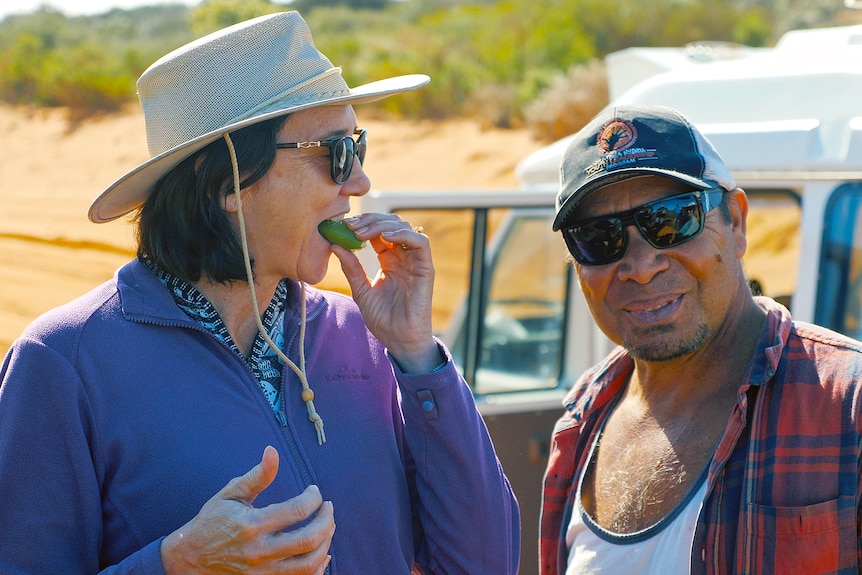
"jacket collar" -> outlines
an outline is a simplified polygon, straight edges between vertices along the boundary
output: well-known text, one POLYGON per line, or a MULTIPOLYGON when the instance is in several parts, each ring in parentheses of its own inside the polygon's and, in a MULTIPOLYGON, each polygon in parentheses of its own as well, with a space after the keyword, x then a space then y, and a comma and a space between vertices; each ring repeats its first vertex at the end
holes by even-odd
MULTIPOLYGON (((163 323, 196 325, 196 322, 178 307, 169 292, 147 266, 136 258, 119 269, 115 276, 123 314, 128 320, 146 321, 163 323)), ((306 286, 307 321, 317 316, 326 308, 326 299, 320 290, 306 286)), ((299 319, 301 291, 299 282, 288 280, 288 293, 285 313, 287 317, 299 319)))

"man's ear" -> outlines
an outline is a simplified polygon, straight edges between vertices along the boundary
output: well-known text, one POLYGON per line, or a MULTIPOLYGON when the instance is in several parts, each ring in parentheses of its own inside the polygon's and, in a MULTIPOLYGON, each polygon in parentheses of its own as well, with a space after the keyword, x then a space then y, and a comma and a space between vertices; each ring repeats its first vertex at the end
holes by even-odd
POLYGON ((747 250, 747 220, 749 209, 749 205, 747 195, 742 188, 737 188, 727 193, 727 204, 730 215, 733 238, 736 245, 736 254, 738 258, 742 258, 745 254, 747 250))

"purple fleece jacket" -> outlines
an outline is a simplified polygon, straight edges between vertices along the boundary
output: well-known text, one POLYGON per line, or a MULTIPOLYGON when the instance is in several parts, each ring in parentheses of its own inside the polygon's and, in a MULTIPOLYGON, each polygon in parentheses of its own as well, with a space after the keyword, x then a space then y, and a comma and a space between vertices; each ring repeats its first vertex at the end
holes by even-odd
MULTIPOLYGON (((308 378, 328 441, 319 447, 293 370, 284 369, 286 426, 280 424, 243 359, 181 311, 156 277, 137 260, 119 270, 115 279, 36 320, 11 347, 0 373, 0 573, 6 575, 123 573, 163 575, 160 553, 161 538, 188 522, 217 491, 259 462, 265 445, 274 445, 282 459, 277 479, 254 503, 263 506, 298 495, 312 482, 334 506, 336 530, 331 549, 331 575, 409 574, 414 562, 427 573, 515 574, 519 558, 519 516, 517 504, 469 390, 451 362, 431 374, 405 375, 390 361, 381 344, 368 332, 351 298, 308 288, 306 350, 308 378)), ((286 355, 298 362, 299 287, 291 286, 285 320, 286 355)))

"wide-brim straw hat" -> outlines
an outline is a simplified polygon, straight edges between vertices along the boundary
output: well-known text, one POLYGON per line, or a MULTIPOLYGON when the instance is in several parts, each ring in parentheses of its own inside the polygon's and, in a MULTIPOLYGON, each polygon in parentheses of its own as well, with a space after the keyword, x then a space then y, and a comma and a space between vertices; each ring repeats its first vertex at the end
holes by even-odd
POLYGON ((131 212, 144 202, 160 178, 190 155, 228 133, 262 121, 318 106, 357 104, 372 101, 422 86, 429 81, 428 76, 420 74, 399 76, 350 88, 341 75, 341 70, 315 48, 308 26, 298 12, 291 11, 267 15, 234 25, 194 41, 164 56, 149 67, 137 81, 137 91, 144 113, 150 159, 119 178, 95 199, 88 212, 89 219, 96 223, 108 222, 131 212))

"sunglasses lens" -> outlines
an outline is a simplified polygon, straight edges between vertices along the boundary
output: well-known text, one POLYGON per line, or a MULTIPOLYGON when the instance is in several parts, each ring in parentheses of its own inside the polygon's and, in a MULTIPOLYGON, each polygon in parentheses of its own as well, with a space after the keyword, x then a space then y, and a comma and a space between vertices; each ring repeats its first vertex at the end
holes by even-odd
POLYGON ((653 247, 659 249, 667 248, 680 244, 697 236, 703 230, 705 215, 699 192, 681 194, 654 201, 629 211, 584 221, 563 229, 563 235, 571 253, 580 264, 587 265, 602 265, 621 260, 627 247, 626 227, 634 223, 645 240, 653 247))
POLYGON ((646 205, 636 212, 634 218, 644 238, 655 248, 667 248, 686 241, 694 237, 702 230, 704 221, 703 212, 696 196, 692 194, 687 194, 659 200, 646 205))
POLYGON ((354 143, 351 137, 345 136, 333 141, 330 148, 331 175, 336 184, 344 184, 349 177, 352 169, 354 153, 354 143))
POLYGON ((333 141, 330 146, 331 177, 339 185, 347 182, 352 170, 354 158, 358 158, 363 164, 367 146, 366 130, 362 130, 358 139, 355 142, 351 136, 343 136, 333 141))
POLYGON ((626 242, 621 220, 611 217, 591 220, 564 230, 563 234, 567 244, 576 260, 585 265, 598 265, 615 261, 621 257, 624 252, 626 242))
POLYGON ((367 149, 367 130, 362 130, 359 137, 355 143, 356 151, 356 156, 360 162, 360 163, 364 165, 365 156, 367 149))

